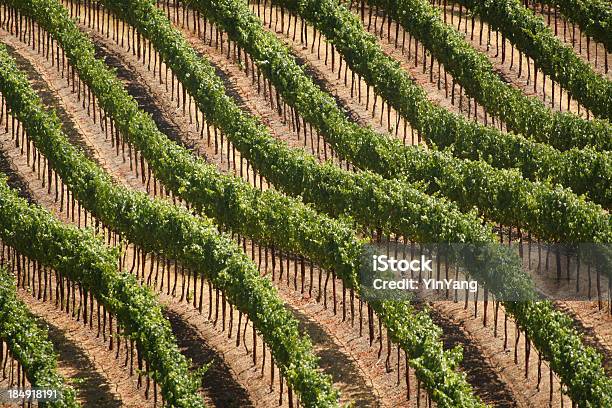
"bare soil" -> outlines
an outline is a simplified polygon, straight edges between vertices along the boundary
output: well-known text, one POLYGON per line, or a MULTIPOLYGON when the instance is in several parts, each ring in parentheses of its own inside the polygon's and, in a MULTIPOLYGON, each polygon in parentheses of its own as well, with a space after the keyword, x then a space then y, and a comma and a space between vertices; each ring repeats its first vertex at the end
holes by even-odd
POLYGON ((109 357, 108 344, 81 323, 80 324, 64 312, 58 310, 52 302, 44 302, 37 300, 29 293, 21 290, 20 297, 34 314, 41 317, 49 327, 50 337, 59 353, 59 371, 77 388, 79 401, 85 406, 116 407, 120 406, 137 408, 154 406, 153 401, 145 399, 142 389, 137 389, 134 378, 130 378, 129 374, 121 363, 121 359, 117 360, 109 357))

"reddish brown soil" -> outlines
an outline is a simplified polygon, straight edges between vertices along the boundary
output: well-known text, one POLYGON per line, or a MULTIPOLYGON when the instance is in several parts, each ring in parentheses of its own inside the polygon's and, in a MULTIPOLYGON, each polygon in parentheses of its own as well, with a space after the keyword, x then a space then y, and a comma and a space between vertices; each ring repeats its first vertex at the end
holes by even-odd
POLYGON ((137 408, 154 407, 153 400, 146 400, 142 389, 138 390, 134 378, 130 378, 129 374, 123 366, 120 360, 109 359, 108 343, 103 341, 101 337, 97 338, 95 332, 90 330, 86 327, 55 307, 53 303, 39 301, 32 297, 29 293, 22 290, 19 297, 26 303, 30 311, 44 319, 50 327, 50 337, 60 355, 59 360, 60 373, 70 380, 78 391, 78 398, 84 406, 116 407, 120 406, 137 408))

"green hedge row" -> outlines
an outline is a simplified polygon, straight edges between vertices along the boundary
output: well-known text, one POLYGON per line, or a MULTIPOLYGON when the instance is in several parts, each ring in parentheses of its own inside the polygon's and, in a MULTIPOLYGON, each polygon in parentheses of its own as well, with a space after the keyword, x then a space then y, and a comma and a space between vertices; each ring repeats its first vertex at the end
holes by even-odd
MULTIPOLYGON (((32 387, 53 390, 61 393, 61 399, 47 402, 46 406, 53 408, 75 408, 80 406, 76 399, 75 389, 67 385, 57 370, 57 355, 54 350, 53 343, 49 340, 47 331, 40 328, 36 320, 28 310, 26 305, 17 298, 15 281, 3 267, 0 271, 0 339, 7 344, 12 356, 18 361, 32 387)), ((23 209, 23 200, 13 200, 6 206, 6 199, 16 198, 9 190, 3 175, 0 180, 0 221, 5 213, 23 209), (11 209, 11 204, 15 206, 11 209)), ((2 227, 6 226, 3 222, 2 227)))
POLYGON ((595 73, 589 64, 585 62, 568 46, 558 39, 541 18, 522 5, 520 0, 455 0, 465 6, 496 30, 501 32, 515 47, 534 60, 538 68, 564 87, 570 94, 574 98, 600 118, 612 120, 612 81, 595 73))
POLYGON ((388 15, 400 23, 404 29, 421 42, 463 88, 469 96, 476 99, 492 115, 501 118, 509 129, 561 150, 591 146, 599 150, 612 150, 612 125, 606 120, 586 120, 567 112, 553 111, 536 97, 528 97, 519 90, 501 79, 486 55, 474 49, 459 31, 443 22, 440 16, 440 11, 427 0, 367 0, 368 4, 383 8, 388 15))

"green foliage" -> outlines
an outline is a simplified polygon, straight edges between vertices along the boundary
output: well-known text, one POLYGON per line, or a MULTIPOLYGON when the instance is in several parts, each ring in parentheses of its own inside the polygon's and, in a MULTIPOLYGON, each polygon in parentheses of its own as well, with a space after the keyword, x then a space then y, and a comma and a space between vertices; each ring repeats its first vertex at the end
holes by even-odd
MULTIPOLYGON (((208 120, 222 129, 238 147, 258 158, 256 162, 273 170, 277 165, 283 172, 277 171, 277 180, 288 180, 286 187, 305 192, 303 185, 315 188, 309 194, 332 212, 340 214, 353 211, 367 225, 382 225, 390 230, 399 219, 401 227, 407 232, 414 230, 418 238, 425 241, 466 242, 486 242, 492 238, 485 228, 476 229, 474 223, 442 200, 435 200, 411 189, 409 195, 399 194, 392 187, 390 195, 380 186, 393 186, 368 173, 360 173, 362 178, 335 177, 342 172, 330 165, 318 166, 311 157, 289 150, 282 144, 273 142, 263 126, 252 120, 248 120, 223 92, 223 85, 208 64, 203 63, 192 50, 185 54, 180 53, 190 50, 177 32, 167 29, 168 23, 148 2, 129 4, 129 9, 150 25, 139 26, 140 31, 152 35, 165 60, 173 64, 174 69, 190 92, 196 89, 195 97, 208 120), (401 211, 395 207, 398 196, 403 198, 401 211), (157 29, 166 33, 169 37, 163 37, 157 29), (168 49, 158 46, 165 41, 168 49), (382 210, 390 212, 382 218, 382 210), (299 183, 294 188, 288 182, 299 183), (386 193, 389 198, 382 200, 386 193), (283 173, 290 175, 285 179, 283 173)), ((419 364, 416 374, 424 376, 423 383, 434 384, 444 394, 434 393, 435 399, 448 406, 447 397, 460 402, 459 396, 468 397, 466 401, 473 401, 466 390, 458 391, 456 381, 464 382, 460 377, 452 376, 448 369, 456 364, 456 351, 448 354, 435 351, 442 349, 425 346, 430 342, 435 345, 437 328, 419 323, 427 314, 413 314, 409 304, 386 302, 374 306, 381 314, 394 339, 412 356, 418 356, 410 364, 419 364), (435 367, 440 363, 443 371, 435 367)), ((562 327, 572 344, 577 344, 576 349, 565 357, 563 363, 587 368, 581 374, 587 383, 601 378, 601 365, 596 354, 586 353, 578 335, 560 313, 550 313, 548 302, 530 302, 513 316, 522 322, 522 313, 543 314, 551 325, 562 327)), ((144 249, 174 252, 176 236, 160 230, 141 230, 152 243, 144 249)), ((557 353, 557 345, 569 340, 547 336, 547 332, 533 336, 537 347, 557 353)), ((164 219, 158 223, 165 226, 179 224, 180 237, 190 237, 193 232, 175 219, 169 219, 156 212, 149 220, 164 219)), ((504 282, 524 282, 513 263, 502 263, 501 276, 510 280, 504 282)), ((198 270, 198 266, 208 266, 208 259, 191 255, 189 250, 182 259, 192 260, 186 264, 198 270)), ((140 125, 133 127, 133 131, 144 132, 148 127, 140 125)), ((179 246, 178 251, 182 248, 201 248, 198 242, 193 245, 179 246)), ((106 76, 102 84, 112 84, 112 78, 106 76)), ((228 279, 237 272, 233 270, 221 278, 228 279)), ((531 330, 547 330, 548 326, 538 326, 531 330)), ((215 282, 223 288, 228 281, 215 282)), ((95 60, 88 60, 87 66, 95 65, 95 60)), ((173 161, 169 151, 165 161, 173 161)), ((239 275, 234 284, 244 281, 239 275)), ((137 219, 132 224, 145 223, 137 219)), ((544 353, 543 358, 554 358, 544 353)), ((101 201, 108 201, 107 194, 101 201)), ((125 18, 136 18, 126 14, 125 18)))
POLYGON ((539 0, 538 3, 548 4, 556 7, 567 20, 579 26, 582 32, 604 45, 608 53, 612 52, 612 7, 609 2, 600 0, 539 0))
MULTIPOLYGON (((524 7, 519 0, 457 0, 458 3, 465 6, 496 30, 501 32, 515 47, 533 59, 540 69, 560 84, 569 92, 571 96, 599 117, 612 120, 612 82, 594 72, 590 65, 580 59, 569 46, 562 43, 546 25, 544 21, 530 10, 524 7)), ((602 34, 607 37, 608 51, 610 38, 609 33, 611 28, 606 26, 606 17, 598 23, 588 24, 589 28, 600 23, 605 30, 602 34)), ((583 3, 597 3, 590 1, 579 1, 583 3)), ((594 6, 588 9, 593 11, 598 9, 594 6)), ((576 16, 580 21, 584 22, 583 18, 576 16)), ((597 17, 605 17, 599 13, 597 17)))
MULTIPOLYGON (((355 287, 360 253, 362 246, 355 238, 352 230, 333 220, 319 214, 298 202, 279 195, 272 190, 261 193, 234 178, 220 176, 211 166, 207 166, 171 142, 157 130, 149 117, 141 114, 133 100, 127 96, 120 83, 90 56, 86 63, 80 60, 89 53, 74 53, 68 50, 67 54, 82 75, 80 79, 102 77, 106 80, 92 82, 94 92, 110 117, 114 118, 127 137, 140 148, 160 179, 178 191, 184 197, 235 230, 276 247, 308 255, 316 262, 336 271, 349 287, 355 287), (97 70, 95 74, 84 69, 97 70), (96 86, 103 83, 107 88, 96 86)), ((459 406, 480 406, 463 375, 455 371, 456 363, 447 360, 447 354, 443 352, 443 344, 439 338, 440 332, 425 312, 420 312, 405 304, 411 312, 399 319, 389 319, 388 328, 393 336, 406 336, 397 338, 408 353, 416 359, 412 364, 422 372, 422 381, 439 394, 442 401, 447 392, 459 406), (422 350, 430 348, 432 352, 422 355, 422 350), (452 384, 450 389, 445 383, 452 384)), ((439 219, 450 209, 449 221, 441 224, 442 228, 450 229, 453 221, 464 216, 447 206, 434 207, 427 201, 423 207, 431 216, 431 226, 425 233, 438 230, 439 219)), ((160 14, 160 20, 153 23, 149 33, 169 25, 167 19, 160 14)), ((147 234, 161 242, 176 242, 174 237, 158 237, 161 233, 158 229, 156 234, 147 234)), ((182 255, 175 255, 184 262, 188 260, 194 268, 203 263, 197 257, 192 260, 182 255)), ((81 35, 78 50, 91 48, 91 44, 81 35)), ((157 9, 145 9, 144 15, 156 15, 157 9)), ((185 237, 194 233, 188 230, 179 234, 185 237)), ((317 403, 302 396, 302 401, 311 404, 317 403)), ((475 221, 476 231, 486 231, 475 221)), ((162 244, 148 246, 168 250, 162 244)), ((213 85, 219 81, 212 71, 213 85)), ((410 222, 417 223, 419 211, 410 222)), ((445 239, 454 240, 450 230, 445 239)), ((168 43, 176 44, 179 40, 167 39, 168 43)), ((471 224, 463 222, 468 231, 471 224)), ((419 199, 422 194, 418 193, 414 199, 419 199)), ((208 81, 196 82, 200 86, 208 81)), ((212 95, 225 95, 222 91, 212 95)), ((334 173, 336 168, 329 166, 334 173)), ((378 311, 385 313, 379 306, 378 311)))
MULTIPOLYGON (((494 128, 485 126, 453 113, 431 102, 424 89, 414 83, 398 62, 385 54, 374 36, 366 32, 358 18, 336 0, 273 0, 276 4, 300 15, 322 32, 344 58, 353 71, 357 73, 369 84, 417 130, 434 146, 448 149, 448 153, 458 157, 485 162, 496 168, 517 168, 526 179, 534 181, 549 181, 570 188, 577 194, 587 194, 590 199, 607 207, 612 206, 612 153, 600 152, 593 148, 576 149, 560 152, 549 145, 533 142, 513 133, 504 133, 494 128)), ((307 87, 314 88, 292 72, 292 76, 277 68, 273 71, 275 75, 284 74, 284 81, 294 83, 294 88, 286 88, 294 93, 307 87)), ((410 160, 426 161, 428 153, 421 148, 407 149, 397 143, 403 154, 413 156, 410 160)), ((370 131, 362 134, 359 144, 376 143, 382 136, 370 131)), ((328 108, 333 99, 324 104, 320 94, 309 106, 328 108)), ((362 168, 371 168, 368 163, 357 162, 350 156, 344 156, 362 168)), ((335 122, 331 129, 339 129, 341 122, 337 118, 329 119, 335 122)), ((285 68, 291 63, 282 59, 279 63, 285 68)), ((337 143, 332 135, 324 133, 333 144, 337 143)), ((410 176, 412 170, 408 168, 402 172, 410 176)), ((300 110, 305 118, 309 111, 300 110)), ((312 99, 316 95, 313 88, 310 95, 312 99)), ((232 0, 221 1, 220 7, 232 0)), ((284 95, 291 104, 293 98, 284 95)), ((371 159, 377 155, 374 149, 371 159)), ((300 98, 301 103, 309 102, 300 98)), ((314 126, 319 121, 311 121, 314 126)), ((341 146, 336 146, 340 152, 341 146)))
MULTIPOLYGON (((487 218, 508 225, 519 226, 548 241, 579 242, 612 242, 612 230, 609 216, 599 207, 565 189, 544 182, 524 180, 516 171, 495 169, 483 162, 456 159, 445 153, 401 145, 400 141, 377 134, 370 129, 350 123, 333 99, 314 85, 283 44, 272 35, 264 31, 256 17, 238 0, 215 1, 214 8, 209 0, 191 0, 191 4, 226 30, 229 36, 248 52, 262 71, 275 85, 286 101, 291 105, 326 138, 342 156, 361 168, 370 169, 387 177, 416 182, 426 181, 428 193, 439 192, 458 203, 462 210, 469 211, 475 208, 487 218)), ((398 201, 388 208, 389 198, 375 198, 385 191, 389 197, 397 197, 398 188, 365 172, 347 177, 345 172, 330 169, 327 165, 314 167, 312 158, 286 148, 254 124, 233 119, 243 116, 236 105, 224 110, 214 110, 210 107, 225 103, 220 95, 215 101, 209 95, 222 85, 218 79, 211 91, 203 89, 211 70, 204 62, 195 63, 188 78, 180 78, 209 120, 221 128, 245 155, 249 155, 257 168, 278 187, 291 194, 301 194, 305 201, 311 202, 321 210, 334 214, 349 213, 359 223, 374 227, 395 227, 394 232, 412 234, 414 230, 404 229, 403 219, 412 209, 398 201), (372 191, 364 181, 377 183, 379 190, 372 191), (192 90, 188 84, 192 81, 199 86, 192 90), (247 141, 244 135, 252 135, 247 141)), ((374 38, 363 32, 361 25, 348 10, 338 11, 312 3, 311 8, 304 16, 314 22, 314 16, 329 16, 329 27, 343 27, 338 34, 344 38, 346 48, 356 55, 378 47, 374 38)), ((611 180, 607 179, 598 184, 585 184, 581 189, 592 188, 607 204, 612 202, 611 180)), ((594 158, 591 168, 575 176, 591 179, 589 174, 596 173, 598 159, 594 158)), ((380 67, 387 60, 375 59, 370 64, 366 58, 360 64, 380 67)), ((568 167, 561 169, 564 162, 557 162, 559 173, 579 170, 568 167)), ((462 143, 467 151, 477 151, 466 138, 462 143)), ((329 38, 337 39, 331 28, 323 30, 329 38)), ((491 142, 503 152, 499 156, 510 157, 497 142, 491 142)), ((198 60, 192 51, 184 56, 191 61, 198 60)), ((324 28, 322 23, 316 22, 317 28, 324 28)), ((422 203, 430 198, 421 195, 422 203)), ((398 81, 390 85, 397 90, 398 81)), ((443 135, 444 120, 439 131, 443 135)), ((381 72, 380 78, 390 78, 381 72)), ((538 157, 533 151, 528 157, 538 157)), ((421 235, 414 238, 428 240, 421 235)), ((427 230, 422 224, 418 229, 427 230)))
MULTIPOLYGON (((31 139, 82 205, 105 224, 148 252, 156 252, 173 259, 178 259, 186 266, 200 273, 225 293, 228 301, 247 314, 270 348, 276 363, 307 406, 337 406, 337 393, 332 388, 329 377, 319 372, 309 339, 300 334, 296 320, 289 313, 267 279, 260 277, 257 269, 229 237, 220 234, 209 220, 194 217, 186 210, 113 184, 111 178, 69 143, 56 116, 46 113, 40 101, 5 50, 0 47, 0 91, 5 97, 11 111, 23 125, 31 139)), ((23 253, 69 276, 97 294, 141 347, 168 404, 178 407, 196 407, 204 405, 197 393, 198 381, 189 375, 187 362, 173 341, 169 324, 163 317, 153 295, 139 286, 131 274, 118 275, 114 272, 117 254, 103 249, 102 244, 85 232, 65 227, 44 211, 28 212, 25 203, 7 193, 7 203, 18 201, 11 212, 9 204, 1 203, 0 233, 3 239, 23 253)), ((53 21, 63 8, 57 3, 48 3, 55 6, 41 9, 53 21)))
MULTIPOLYGON (((454 156, 486 162, 497 168, 517 168, 525 178, 536 181, 545 180, 571 188, 576 194, 588 194, 590 199, 607 207, 612 203, 610 184, 612 179, 612 157, 609 152, 598 152, 595 148, 573 149, 561 152, 548 145, 533 142, 513 133, 503 133, 496 129, 479 124, 451 112, 429 101, 424 90, 413 82, 399 64, 382 52, 375 37, 365 32, 358 18, 335 0, 315 1, 291 1, 277 0, 276 3, 298 13, 320 30, 344 57, 352 70, 362 76, 365 81, 376 89, 378 93, 433 144, 440 148, 448 148, 454 156)), ((362 167, 369 168, 366 163, 356 163, 362 167)), ((407 175, 412 173, 406 168, 407 175)), ((422 156, 422 149, 417 149, 422 156)))
POLYGON ((612 150, 612 127, 607 120, 585 120, 570 113, 553 111, 547 107, 536 97, 528 97, 519 90, 501 79, 486 55, 477 51, 464 39, 464 35, 451 26, 444 23, 440 17, 440 11, 426 0, 368 0, 369 5, 381 7, 408 32, 422 43, 464 89, 469 96, 476 99, 489 113, 502 119, 508 128, 559 149, 564 150, 589 146, 599 150, 612 150))
MULTIPOLYGON (((179 351, 169 323, 164 317, 154 295, 148 290, 140 286, 133 275, 116 272, 117 252, 106 247, 102 241, 87 230, 81 230, 63 224, 47 211, 39 207, 31 205, 21 198, 2 180, 0 184, 0 238, 23 254, 59 272, 73 281, 78 282, 112 313, 116 316, 119 324, 137 344, 142 352, 144 359, 150 363, 153 378, 160 385, 164 398, 173 407, 204 407, 203 403, 197 392, 199 384, 189 373, 189 363, 179 351)), ((11 71, 6 72, 6 50, 0 47, 0 64, 2 68, 1 91, 5 94, 5 75, 12 75, 11 71)), ((28 123, 28 129, 36 130, 36 123, 28 123)))
MULTIPOLYGON (((12 355, 22 366, 26 377, 33 387, 58 391, 62 393, 62 399, 48 402, 44 405, 51 408, 66 408, 79 407, 80 405, 76 400, 76 394, 74 389, 67 385, 57 370, 56 354, 53 345, 49 339, 47 331, 40 328, 36 320, 29 312, 26 305, 17 298, 15 282, 5 269, 0 268, 0 339, 6 342, 12 355)), ((3 176, 0 180, 0 190, 7 184, 3 176)))

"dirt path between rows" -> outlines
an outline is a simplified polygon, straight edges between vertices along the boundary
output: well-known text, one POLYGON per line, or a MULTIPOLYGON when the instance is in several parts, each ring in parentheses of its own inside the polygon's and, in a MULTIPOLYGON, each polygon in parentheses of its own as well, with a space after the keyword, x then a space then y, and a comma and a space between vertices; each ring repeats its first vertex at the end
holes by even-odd
POLYGON ((51 302, 45 302, 37 300, 29 293, 22 289, 18 291, 20 299, 25 302, 31 312, 43 319, 50 329, 50 337, 60 355, 59 360, 60 373, 77 387, 79 400, 85 406, 146 408, 154 406, 152 399, 146 401, 142 389, 137 389, 134 380, 120 363, 109 355, 108 344, 98 337, 91 331, 59 309, 51 302))

